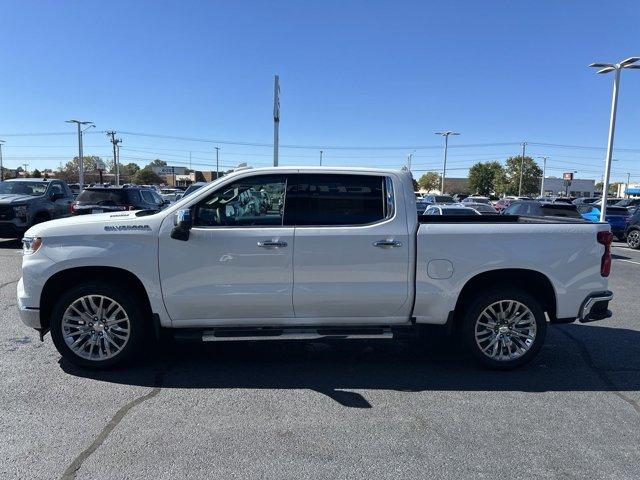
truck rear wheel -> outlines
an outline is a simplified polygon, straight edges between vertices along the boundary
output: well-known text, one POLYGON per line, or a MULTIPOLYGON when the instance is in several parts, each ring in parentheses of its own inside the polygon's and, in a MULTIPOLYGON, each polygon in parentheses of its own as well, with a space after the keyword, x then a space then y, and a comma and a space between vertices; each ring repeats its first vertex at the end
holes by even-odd
POLYGON ((144 313, 130 293, 120 287, 98 282, 87 282, 63 293, 53 308, 50 325, 52 339, 58 351, 65 359, 78 366, 99 369, 110 368, 123 365, 132 359, 141 349, 145 335, 144 313))
POLYGON ((536 356, 544 342, 547 324, 543 309, 537 300, 529 294, 519 289, 506 287, 479 293, 473 300, 464 314, 462 328, 465 344, 476 359, 486 366, 497 369, 512 369, 526 364, 536 356))

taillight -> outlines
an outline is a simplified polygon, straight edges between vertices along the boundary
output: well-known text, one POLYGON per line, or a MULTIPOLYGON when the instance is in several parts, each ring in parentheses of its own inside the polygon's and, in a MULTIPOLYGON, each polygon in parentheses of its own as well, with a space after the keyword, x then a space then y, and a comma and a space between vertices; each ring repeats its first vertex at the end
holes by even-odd
POLYGON ((602 231, 597 233, 597 241, 605 247, 605 250, 601 259, 601 277, 608 277, 610 273, 612 260, 611 253, 611 246, 613 239, 613 234, 609 231, 602 231))
POLYGON ((69 204, 69 210, 70 214, 75 214, 76 212, 77 206, 77 202, 73 202, 69 204))

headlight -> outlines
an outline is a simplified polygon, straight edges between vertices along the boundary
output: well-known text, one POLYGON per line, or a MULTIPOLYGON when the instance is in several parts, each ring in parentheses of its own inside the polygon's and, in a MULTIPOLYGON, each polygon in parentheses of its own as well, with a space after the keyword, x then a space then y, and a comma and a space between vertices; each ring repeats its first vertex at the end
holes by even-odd
POLYGON ((38 251, 42 243, 42 237, 25 237, 22 239, 23 247, 23 253, 26 255, 32 254, 38 251))
POLYGON ((26 217, 27 215, 28 206, 26 205, 18 205, 13 207, 14 212, 17 217, 26 217))

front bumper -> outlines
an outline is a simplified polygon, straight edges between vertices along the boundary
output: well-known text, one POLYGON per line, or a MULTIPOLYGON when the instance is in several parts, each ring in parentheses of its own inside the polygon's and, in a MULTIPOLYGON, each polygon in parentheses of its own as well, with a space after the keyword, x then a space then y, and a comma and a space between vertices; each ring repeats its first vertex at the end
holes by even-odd
POLYGON ((612 317, 612 312, 608 308, 609 301, 612 299, 613 295, 612 291, 603 291, 601 292, 596 292, 591 294, 585 299, 581 305, 578 317, 578 320, 582 323, 586 323, 605 319, 612 317))
POLYGON ((0 238, 21 238, 22 236, 28 228, 28 224, 17 219, 10 221, 0 221, 0 238))
POLYGON ((41 329, 42 327, 39 308, 29 307, 30 299, 26 293, 24 288, 23 279, 21 278, 18 283, 17 288, 17 303, 19 316, 22 322, 29 327, 37 329, 41 329))

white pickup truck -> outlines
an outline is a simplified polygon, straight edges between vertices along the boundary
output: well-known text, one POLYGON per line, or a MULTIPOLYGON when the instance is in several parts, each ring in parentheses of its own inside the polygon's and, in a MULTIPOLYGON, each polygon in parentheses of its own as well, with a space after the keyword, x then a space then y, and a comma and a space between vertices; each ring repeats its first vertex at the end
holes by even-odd
POLYGON ((56 220, 31 227, 24 238, 23 275, 17 288, 19 314, 25 324, 39 330, 41 337, 49 331, 61 356, 78 365, 97 368, 111 367, 130 360, 146 342, 168 332, 177 338, 207 341, 388 338, 419 330, 423 324, 445 324, 462 339, 474 356, 486 365, 504 369, 522 365, 534 357, 543 344, 548 323, 597 320, 610 317, 607 281, 611 262, 609 226, 573 220, 509 216, 417 216, 411 173, 406 171, 353 168, 295 168, 242 169, 215 181, 159 213, 124 211, 56 220))

